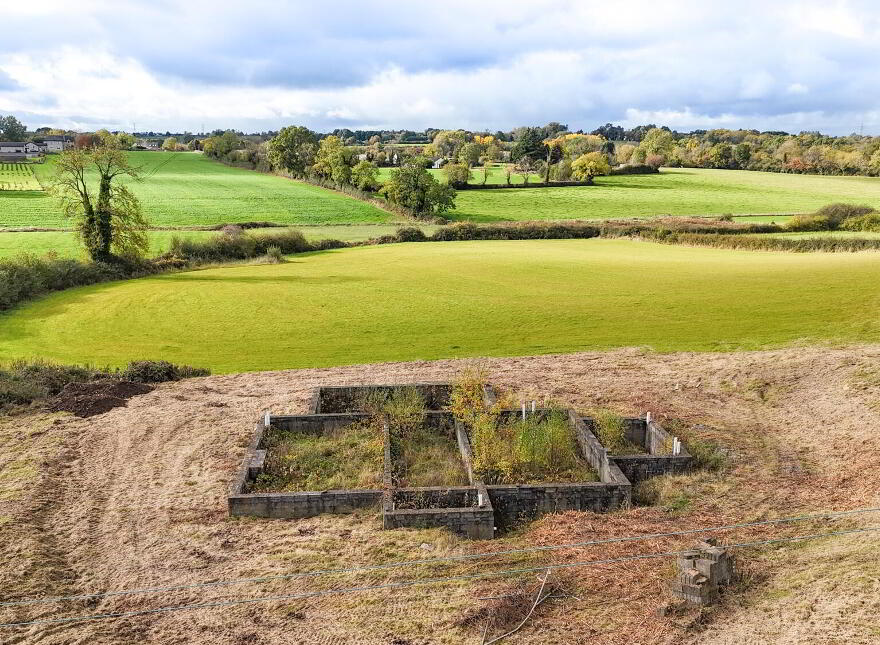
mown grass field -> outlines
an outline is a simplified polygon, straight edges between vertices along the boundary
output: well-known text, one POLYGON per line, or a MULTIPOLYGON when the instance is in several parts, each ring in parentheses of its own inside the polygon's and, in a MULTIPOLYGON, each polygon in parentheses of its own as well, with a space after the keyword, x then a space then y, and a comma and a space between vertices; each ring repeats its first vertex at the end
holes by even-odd
POLYGON ((680 247, 625 240, 581 240, 430 243, 375 246, 295 256, 285 264, 210 269, 76 289, 51 295, 0 317, 0 360, 37 355, 60 361, 118 365, 130 359, 159 358, 230 372, 448 357, 520 355, 644 345, 660 351, 750 349, 802 342, 880 341, 880 265, 875 254, 793 254, 680 247))
POLYGON ((665 215, 696 215, 747 214, 766 215, 810 212, 828 203, 844 201, 880 207, 880 178, 856 177, 840 177, 700 169, 664 169, 657 175, 612 176, 596 178, 596 186, 563 188, 460 191, 451 218, 485 222, 505 220, 600 219, 665 215))
MULTIPOLYGON (((82 257, 83 250, 74 233, 66 231, 32 232, 0 232, 0 258, 11 257, 24 253, 43 255, 51 251, 62 257, 82 257)), ((394 233, 398 229, 398 224, 366 224, 360 225, 296 226, 309 240, 336 239, 344 241, 359 241, 394 233)), ((153 256, 160 255, 169 249, 172 237, 202 239, 220 234, 216 231, 166 231, 149 231, 150 245, 149 254, 153 256)), ((250 229, 254 232, 282 232, 285 228, 272 228, 250 229)), ((420 225, 427 235, 437 229, 437 225, 420 225)))
MULTIPOLYGON (((153 226, 211 225, 230 222, 265 221, 289 224, 381 223, 394 219, 391 214, 372 205, 325 189, 275 176, 226 166, 208 159, 197 153, 181 152, 177 153, 136 151, 127 153, 132 163, 142 169, 143 181, 131 184, 153 226)), ((56 202, 42 191, 38 183, 33 191, 0 191, 0 227, 66 227, 72 224, 62 216, 56 202)), ((37 170, 39 177, 49 177, 55 157, 50 156, 49 161, 37 170)))

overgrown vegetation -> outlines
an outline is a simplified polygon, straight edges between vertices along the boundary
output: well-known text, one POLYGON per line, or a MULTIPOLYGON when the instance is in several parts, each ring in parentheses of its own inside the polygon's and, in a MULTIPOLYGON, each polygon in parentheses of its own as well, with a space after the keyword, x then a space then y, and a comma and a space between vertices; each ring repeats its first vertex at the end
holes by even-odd
POLYGON ((357 489, 381 489, 384 454, 384 445, 382 425, 379 417, 371 417, 366 420, 352 424, 328 434, 314 434, 281 430, 274 427, 268 428, 265 435, 267 454, 263 471, 252 485, 252 492, 285 492, 311 490, 357 489))
POLYGON ((645 452, 644 448, 638 446, 626 438, 624 420, 619 414, 607 409, 597 409, 593 414, 599 440, 609 453, 616 455, 641 454, 645 452))
POLYGON ((581 457, 573 430, 564 411, 556 409, 519 417, 498 409, 487 410, 482 399, 487 377, 482 370, 468 368, 461 373, 454 384, 450 400, 450 411, 469 427, 475 475, 487 484, 535 483, 543 481, 576 482, 597 480, 596 474, 581 457))
POLYGON ((210 375, 209 370, 182 365, 176 365, 166 361, 154 361, 144 360, 131 362, 123 369, 100 368, 84 365, 62 365, 39 359, 32 360, 17 360, 5 365, 0 365, 0 410, 40 403, 60 393, 68 384, 89 382, 107 379, 145 383, 157 383, 180 380, 186 378, 210 375))

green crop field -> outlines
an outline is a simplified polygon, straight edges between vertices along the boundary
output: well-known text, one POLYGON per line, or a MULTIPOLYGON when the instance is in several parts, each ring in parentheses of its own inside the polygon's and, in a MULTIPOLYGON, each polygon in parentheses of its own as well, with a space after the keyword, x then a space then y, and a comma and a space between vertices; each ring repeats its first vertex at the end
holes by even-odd
POLYGON ((478 221, 636 217, 669 214, 673 215, 764 214, 809 212, 826 204, 841 201, 859 203, 880 207, 880 178, 826 176, 697 169, 663 169, 660 174, 603 177, 597 178, 595 186, 562 188, 460 191, 452 218, 478 221))
MULTIPOLYGON (((0 231, 0 258, 10 257, 25 253, 43 255, 52 251, 61 257, 82 257, 83 250, 74 233, 69 231, 7 232, 0 231)), ((393 233, 398 229, 398 224, 366 224, 356 225, 296 226, 309 240, 334 239, 345 241, 360 241, 393 233)), ((153 256, 161 254, 169 249, 172 237, 201 239, 220 234, 215 231, 163 231, 149 231, 150 245, 149 254, 153 256)), ((286 229, 277 228, 251 229, 252 232, 276 233, 286 229)), ((422 230, 428 235, 439 227, 435 225, 419 225, 422 230)))
POLYGON ((41 191, 42 187, 35 176, 32 169, 33 164, 25 163, 18 163, 0 162, 0 191, 41 191))
POLYGON ((60 361, 118 365, 129 359, 158 358, 208 367, 223 372, 486 355, 520 355, 644 345, 660 351, 749 349, 798 343, 880 341, 880 264, 875 253, 831 254, 795 254, 691 248, 621 240, 582 240, 427 243, 374 246, 294 256, 284 264, 207 269, 76 289, 54 294, 0 316, 0 360, 37 355, 60 361))
MULTIPOLYGON (((379 223, 394 219, 392 215, 372 205, 325 189, 275 176, 226 166, 208 159, 197 153, 141 152, 128 152, 132 164, 141 168, 144 181, 131 184, 153 226, 210 225, 229 222, 266 221, 289 224, 379 223)), ((55 200, 39 190, 40 186, 34 179, 35 190, 0 191, 0 227, 62 227, 72 225, 62 215, 55 200)), ((49 161, 37 170, 38 176, 46 178, 51 174, 55 157, 49 157, 49 161)))

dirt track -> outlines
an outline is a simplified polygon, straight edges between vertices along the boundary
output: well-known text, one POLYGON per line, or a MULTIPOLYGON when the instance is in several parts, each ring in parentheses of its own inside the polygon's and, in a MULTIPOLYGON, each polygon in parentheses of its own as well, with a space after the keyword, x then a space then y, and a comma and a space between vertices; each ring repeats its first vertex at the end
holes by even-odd
MULTIPOLYGON (((225 491, 240 462, 256 416, 266 408, 276 413, 303 411, 313 387, 324 384, 445 380, 470 361, 451 360, 218 376, 161 386, 121 407, 90 419, 28 415, 0 422, 3 444, 0 477, 0 599, 173 585, 439 555, 471 549, 440 531, 381 532, 375 516, 329 517, 297 521, 229 520, 225 508, 225 491)), ((733 454, 727 474, 686 481, 690 505, 678 514, 649 509, 620 514, 605 524, 589 514, 569 514, 544 521, 514 540, 516 544, 572 539, 609 530, 629 532, 791 513, 807 509, 849 508, 880 503, 879 401, 880 347, 847 349, 805 349, 731 354, 657 354, 634 351, 484 360, 493 383, 583 409, 601 405, 632 413, 653 411, 702 425, 696 434, 721 440, 733 454)), ((867 535, 764 557, 765 567, 741 596, 703 619, 657 617, 659 568, 652 569, 651 584, 614 585, 615 570, 603 571, 603 588, 645 596, 626 610, 602 613, 599 625, 590 600, 547 609, 511 643, 624 643, 676 642, 877 643, 878 565, 872 556, 880 537, 867 535), (794 580, 783 565, 796 558, 802 577, 794 580)), ((479 642, 479 630, 456 626, 488 586, 462 583, 438 593, 420 591, 355 594, 308 601, 276 602, 150 615, 110 621, 0 631, 2 643, 435 643, 479 642)), ((0 610, 0 622, 141 609, 233 598, 296 593, 319 588, 316 583, 296 581, 110 598, 93 601, 0 610)), ((401 578, 399 573, 368 576, 367 585, 401 578)), ((331 581, 340 587, 366 582, 349 576, 331 581)), ((446 575, 464 570, 435 568, 424 575, 446 575)), ((592 550, 586 558, 604 557, 603 550, 592 550)), ((586 587, 599 578, 582 575, 586 587)))

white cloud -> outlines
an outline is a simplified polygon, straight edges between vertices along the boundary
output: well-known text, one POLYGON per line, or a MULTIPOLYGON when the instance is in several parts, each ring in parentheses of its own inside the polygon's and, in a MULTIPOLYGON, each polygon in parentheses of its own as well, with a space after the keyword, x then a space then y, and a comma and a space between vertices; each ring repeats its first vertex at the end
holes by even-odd
POLYGON ((731 2, 719 5, 691 0, 661 3, 635 0, 624 3, 542 0, 525 3, 484 0, 475 14, 472 0, 404 4, 390 0, 339 0, 331 4, 253 0, 245 5, 227 0, 195 0, 175 6, 166 3, 45 0, 39 3, 15 3, 5 16, 10 36, 0 43, 0 82, 0 111, 28 115, 28 125, 130 128, 166 130, 230 127, 265 130, 296 122, 324 130, 336 127, 460 127, 496 129, 557 120, 588 130, 608 120, 633 125, 647 120, 683 129, 706 127, 804 128, 846 133, 862 120, 877 131, 880 36, 880 7, 871 2, 731 2), (40 40, 18 35, 40 33, 40 40))

